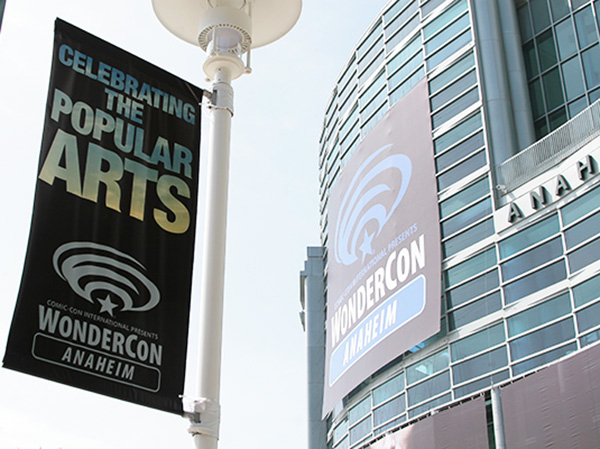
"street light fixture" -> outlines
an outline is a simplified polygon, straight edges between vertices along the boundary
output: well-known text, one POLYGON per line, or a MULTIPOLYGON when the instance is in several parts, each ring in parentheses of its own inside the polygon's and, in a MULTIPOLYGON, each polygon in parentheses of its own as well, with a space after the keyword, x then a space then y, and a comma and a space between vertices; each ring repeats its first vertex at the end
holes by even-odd
POLYGON ((203 69, 212 86, 211 100, 209 105, 210 115, 204 231, 200 288, 200 313, 197 396, 194 400, 190 430, 197 449, 216 449, 220 422, 220 385, 223 301, 228 186, 231 121, 233 114, 233 92, 231 81, 250 71, 250 50, 271 43, 285 35, 298 21, 303 0, 152 0, 154 11, 160 21, 171 33, 190 43, 201 47, 207 54, 203 69))

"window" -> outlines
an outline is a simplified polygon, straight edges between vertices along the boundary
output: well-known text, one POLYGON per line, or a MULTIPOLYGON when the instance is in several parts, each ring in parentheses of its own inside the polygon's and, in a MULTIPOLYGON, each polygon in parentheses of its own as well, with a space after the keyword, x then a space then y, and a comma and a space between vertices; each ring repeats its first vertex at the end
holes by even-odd
POLYGON ((438 178, 438 187, 440 191, 463 179, 486 165, 487 161, 486 155, 484 151, 480 151, 442 174, 438 178))
POLYGON ((509 304, 514 302, 533 293, 537 292, 549 286, 566 278, 566 269, 563 259, 544 268, 538 270, 524 277, 505 286, 504 290, 506 303, 509 304))
POLYGON ((501 258, 504 259, 521 251, 526 248, 546 239, 551 236, 559 232, 559 224, 556 214, 527 228, 512 236, 505 239, 499 244, 500 254, 501 258))
POLYGON ((509 337, 517 336, 537 327, 566 315, 571 312, 570 298, 568 292, 510 317, 507 320, 507 326, 509 337))
POLYGON ((409 385, 447 368, 449 364, 449 359, 448 350, 446 349, 430 356, 406 368, 406 377, 409 385))
POLYGON ((438 395, 443 392, 450 389, 450 376, 448 371, 446 371, 408 389, 408 401, 409 407, 413 406, 438 395))
POLYGON ((564 226, 567 226, 573 223, 593 210, 600 208, 600 188, 595 188, 564 206, 561 210, 561 214, 564 226))
POLYGON ((500 292, 497 291, 474 302, 458 309, 456 309, 448 313, 448 315, 450 330, 454 330, 497 311, 502 309, 502 300, 500 292))
POLYGON ((596 45, 582 53, 582 57, 586 82, 588 89, 592 89, 600 84, 600 45, 596 45))
POLYGON ((579 58, 575 57, 566 62, 562 66, 562 71, 564 80, 567 99, 571 100, 581 95, 585 92, 585 88, 582 75, 581 65, 579 61, 579 58))
POLYGON ((474 67, 474 56, 472 52, 470 52, 440 74, 431 80, 429 84, 430 93, 433 94, 437 93, 442 88, 460 77, 461 74, 474 67))
POLYGON ((374 426, 376 427, 402 414, 406 411, 406 406, 405 395, 403 394, 398 397, 388 402, 380 407, 373 410, 373 418, 374 426))
POLYGON ((386 382, 380 386, 375 388, 372 393, 373 401, 373 405, 376 406, 399 393, 404 390, 405 377, 404 372, 402 372, 386 382))
POLYGON ((475 256, 445 271, 445 284, 447 288, 458 284, 480 273, 485 271, 495 265, 497 260, 495 248, 492 248, 475 256))
POLYGON ((495 269, 491 271, 475 278, 447 292, 446 293, 446 297, 448 309, 451 309, 467 302, 498 287, 499 283, 498 271, 495 269))
POLYGON ((598 37, 591 5, 576 13, 574 17, 575 19, 575 25, 580 49, 582 49, 593 43, 598 42, 598 37))
POLYGON ((563 254, 561 238, 557 237, 508 261, 501 264, 503 279, 507 281, 561 256, 563 254))
POLYGON ((443 153, 436 158, 436 168, 439 173, 476 151, 482 148, 484 144, 483 132, 480 131, 460 143, 450 150, 443 153))
POLYGON ((575 333, 572 318, 570 317, 548 326, 542 328, 525 336, 517 338, 509 343, 512 360, 518 360, 564 342, 575 337, 575 333))
POLYGON ((502 368, 508 365, 508 357, 506 347, 503 346, 496 349, 455 365, 452 369, 454 383, 459 384, 480 376, 502 368))
POLYGON ((560 59, 563 60, 569 57, 577 52, 577 42, 575 36, 575 32, 573 28, 573 22, 569 19, 558 24, 555 29, 556 31, 558 48, 559 50, 560 59))
POLYGON ((600 325, 600 302, 581 310, 577 314, 577 319, 579 332, 585 332, 591 329, 600 325))
POLYGON ((484 178, 468 187, 463 189, 457 194, 447 199, 440 203, 440 216, 442 219, 454 213, 478 199, 488 194, 489 194, 489 183, 488 178, 484 178))
POLYGON ((576 343, 571 343, 547 352, 538 356, 531 358, 526 361, 516 364, 512 367, 514 376, 517 376, 540 366, 547 364, 572 352, 577 349, 576 343))
POLYGON ((577 308, 592 301, 600 296, 600 276, 596 276, 580 284, 573 288, 574 301, 577 308))
POLYGON ((500 323, 450 344, 453 362, 455 362, 463 359, 487 349, 491 348, 505 342, 506 339, 503 324, 500 323))
POLYGON ((578 271, 584 267, 598 260, 598 254, 600 254, 600 239, 597 239, 574 251, 568 255, 570 272, 574 273, 578 271))

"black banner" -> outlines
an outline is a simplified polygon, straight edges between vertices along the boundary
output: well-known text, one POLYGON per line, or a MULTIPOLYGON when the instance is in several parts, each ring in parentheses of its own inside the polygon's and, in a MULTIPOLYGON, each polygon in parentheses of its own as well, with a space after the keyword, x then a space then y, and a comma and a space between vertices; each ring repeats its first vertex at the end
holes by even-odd
POLYGON ((201 90, 151 64, 136 57, 57 18, 52 68, 30 236, 24 271, 3 365, 10 368, 84 389, 174 413, 182 413, 181 399, 184 381, 197 201, 201 90))

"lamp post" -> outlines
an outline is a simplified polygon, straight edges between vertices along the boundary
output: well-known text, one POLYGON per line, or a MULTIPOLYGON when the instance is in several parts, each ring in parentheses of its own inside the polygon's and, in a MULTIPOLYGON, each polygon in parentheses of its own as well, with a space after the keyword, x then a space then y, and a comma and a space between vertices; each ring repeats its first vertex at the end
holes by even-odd
POLYGON ((220 383, 224 276, 231 121, 233 114, 233 92, 231 81, 250 71, 250 50, 271 43, 283 36, 294 26, 300 15, 302 0, 152 0, 154 11, 161 23, 176 36, 192 44, 200 46, 207 54, 203 68, 208 80, 212 82, 212 91, 209 109, 209 135, 201 278, 198 369, 198 380, 191 421, 190 432, 198 449, 216 449, 220 422, 220 383))

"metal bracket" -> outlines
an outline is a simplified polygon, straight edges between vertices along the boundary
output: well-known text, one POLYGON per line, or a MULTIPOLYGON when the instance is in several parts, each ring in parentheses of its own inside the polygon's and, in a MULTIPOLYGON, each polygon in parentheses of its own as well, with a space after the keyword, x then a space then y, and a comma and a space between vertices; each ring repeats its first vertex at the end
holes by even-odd
POLYGON ((220 415, 220 404, 207 398, 192 398, 182 397, 184 404, 184 408, 191 408, 191 411, 184 411, 184 416, 190 420, 190 426, 187 431, 193 436, 200 435, 208 436, 219 439, 220 415))

